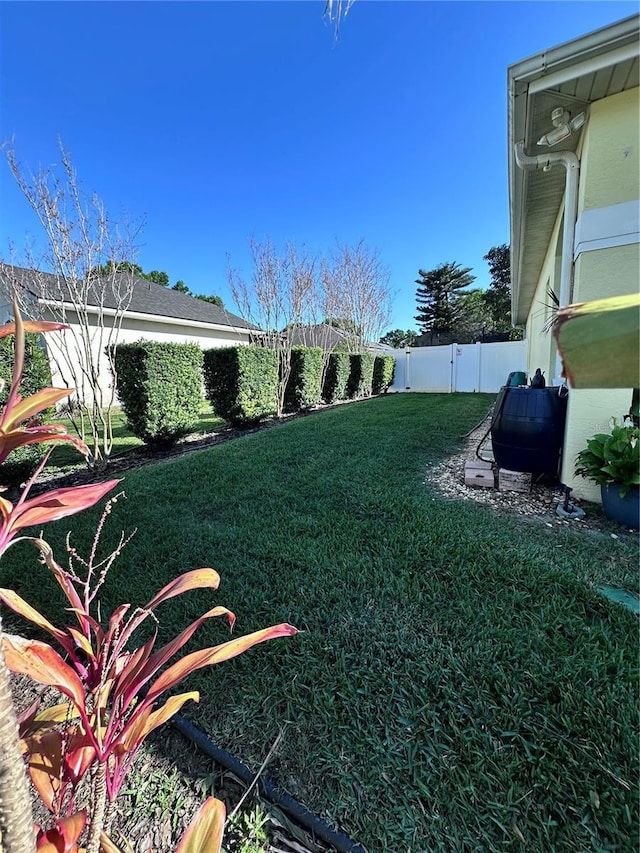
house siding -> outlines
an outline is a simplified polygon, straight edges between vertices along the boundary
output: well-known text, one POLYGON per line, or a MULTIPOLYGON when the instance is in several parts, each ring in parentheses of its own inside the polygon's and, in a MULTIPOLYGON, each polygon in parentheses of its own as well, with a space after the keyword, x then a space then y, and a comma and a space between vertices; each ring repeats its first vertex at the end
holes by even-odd
POLYGON ((579 196, 579 212, 639 199, 640 169, 638 121, 639 88, 634 88, 591 104, 590 115, 581 160, 581 180, 579 196))
MULTIPOLYGON (((196 343, 204 349, 227 346, 249 344, 249 333, 232 327, 227 330, 194 329, 173 323, 169 320, 165 322, 138 320, 124 317, 118 339, 119 343, 129 343, 144 339, 164 343, 196 343)), ((67 322, 71 327, 70 331, 55 332, 47 334, 44 342, 49 354, 52 370, 53 384, 57 386, 73 386, 73 382, 64 358, 61 351, 66 349, 66 357, 74 359, 76 366, 80 365, 80 353, 75 351, 74 337, 71 330, 77 330, 78 324, 74 322, 75 313, 68 311, 67 322)), ((95 340, 92 347, 94 364, 100 363, 99 383, 107 401, 112 386, 112 379, 106 358, 99 352, 100 346, 95 340)), ((92 398, 89 385, 77 389, 78 394, 89 406, 92 398)), ((90 326, 98 331, 96 315, 88 315, 90 326)))
MULTIPOLYGON (((580 179, 578 201, 578 219, 574 252, 575 262, 571 302, 581 302, 611 296, 637 292, 640 272, 640 247, 638 243, 638 209, 640 194, 639 130, 640 126, 639 93, 638 88, 592 103, 580 150, 580 179)), ((561 475, 561 481, 573 488, 576 497, 600 502, 599 488, 588 481, 574 476, 575 457, 594 433, 608 431, 610 418, 623 416, 629 411, 632 389, 570 390, 561 475)), ((549 313, 544 307, 549 286, 559 293, 559 258, 561 254, 563 203, 560 207, 527 321, 528 357, 529 376, 539 367, 545 370, 548 383, 555 375, 556 348, 552 336, 543 334, 543 325, 549 313)))
MULTIPOLYGON (((633 232, 637 227, 634 207, 640 203, 639 112, 639 89, 635 88, 592 104, 581 160, 581 172, 578 219, 587 211, 594 211, 595 223, 601 222, 602 242, 609 243, 609 247, 590 250, 588 244, 577 241, 572 302, 582 302, 600 298, 637 292, 640 269, 640 247, 633 232), (618 245, 622 240, 629 240, 626 244, 618 245)), ((571 391, 568 408, 562 474, 562 480, 573 488, 579 497, 600 501, 599 487, 584 479, 573 477, 575 457, 594 433, 608 430, 611 416, 621 418, 629 411, 633 389, 585 389, 571 391)), ((598 246, 597 239, 590 244, 598 246)))
POLYGON ((549 288, 558 295, 560 291, 560 261, 562 249, 562 206, 556 220, 551 239, 530 309, 526 326, 527 352, 527 369, 529 377, 533 376, 537 368, 541 368, 548 385, 552 384, 556 371, 556 347, 551 331, 545 331, 545 325, 551 321, 554 309, 548 294, 549 288))

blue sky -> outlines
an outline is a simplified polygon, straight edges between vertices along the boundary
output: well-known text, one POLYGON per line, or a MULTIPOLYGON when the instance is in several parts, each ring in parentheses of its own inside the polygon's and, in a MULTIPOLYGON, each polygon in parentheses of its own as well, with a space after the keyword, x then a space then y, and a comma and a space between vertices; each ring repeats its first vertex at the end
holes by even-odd
MULTIPOLYGON (((68 147, 85 190, 98 192, 114 218, 126 210, 131 218, 146 220, 137 261, 146 269, 167 270, 172 283, 181 278, 196 293, 217 293, 233 308, 226 278, 227 257, 250 276, 247 238, 270 236, 277 245, 291 239, 317 252, 329 252, 336 241, 374 245, 390 270, 395 300, 391 327, 414 328, 416 272, 451 260, 473 268, 479 286, 488 286, 488 272, 483 257, 491 246, 509 241, 506 136, 506 66, 639 11, 637 2, 380 2, 357 0, 343 24, 338 42, 322 17, 324 0, 297 2, 236 2, 0 2, 0 135, 3 141, 13 137, 19 161, 33 168, 58 162, 57 137, 68 147)), ((37 223, 14 183, 7 166, 0 161, 0 257, 8 258, 9 240, 21 249, 28 234, 40 241, 37 223)))

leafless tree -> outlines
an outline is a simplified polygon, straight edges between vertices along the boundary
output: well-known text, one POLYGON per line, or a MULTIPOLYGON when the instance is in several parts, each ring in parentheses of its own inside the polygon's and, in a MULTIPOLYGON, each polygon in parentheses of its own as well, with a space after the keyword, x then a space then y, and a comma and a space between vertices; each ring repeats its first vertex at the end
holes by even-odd
POLYGON ((249 242, 253 264, 253 273, 250 281, 246 280, 238 270, 228 267, 228 278, 233 298, 242 317, 256 328, 261 329, 261 333, 254 335, 254 342, 273 349, 278 353, 280 369, 278 396, 278 415, 283 413, 285 392, 291 369, 291 351, 293 344, 290 330, 309 321, 309 305, 314 291, 315 273, 315 261, 304 248, 299 250, 293 243, 288 243, 280 255, 269 237, 260 242, 251 238, 249 242))
POLYGON ((362 239, 353 247, 338 242, 335 251, 323 268, 327 281, 325 288, 333 292, 332 301, 336 306, 337 315, 342 321, 350 352, 361 352, 378 339, 382 331, 388 324, 391 314, 390 272, 381 261, 378 250, 368 246, 362 239))
POLYGON ((90 464, 97 464, 107 460, 112 450, 112 410, 115 403, 116 374, 113 353, 119 337, 124 315, 131 302, 135 281, 131 262, 135 260, 136 248, 134 244, 141 228, 112 222, 98 196, 84 194, 68 153, 60 142, 61 165, 36 172, 27 171, 18 163, 13 145, 5 146, 5 153, 14 178, 45 232, 48 245, 38 258, 32 249, 27 250, 27 266, 32 269, 27 287, 22 288, 22 308, 28 315, 45 314, 49 319, 70 325, 68 329, 47 341, 53 366, 64 382, 75 390, 71 414, 75 428, 91 449, 90 464), (36 290, 38 300, 28 297, 29 284, 36 290), (50 274, 39 272, 43 265, 51 270, 50 274))
POLYGON ((324 14, 328 21, 334 25, 335 38, 337 39, 341 23, 348 13, 355 0, 326 0, 324 14))

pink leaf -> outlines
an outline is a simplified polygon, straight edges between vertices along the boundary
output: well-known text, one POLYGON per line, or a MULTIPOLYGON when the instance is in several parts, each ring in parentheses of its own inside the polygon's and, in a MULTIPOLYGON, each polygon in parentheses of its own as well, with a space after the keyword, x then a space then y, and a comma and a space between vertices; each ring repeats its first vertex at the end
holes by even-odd
POLYGON ((278 637, 297 635, 297 628, 284 623, 257 631, 245 636, 222 644, 217 646, 197 651, 187 655, 165 670, 152 685, 145 699, 145 705, 150 704, 165 691, 171 688, 192 672, 203 667, 217 664, 230 659, 244 652, 255 645, 278 637))
POLYGON ((225 808, 223 803, 211 797, 206 800, 197 813, 194 819, 186 831, 176 849, 176 853, 219 853, 222 843, 225 820, 225 808))
POLYGON ((148 602, 143 609, 148 610, 153 610, 161 603, 186 591, 201 588, 206 588, 217 589, 220 582, 220 576, 216 571, 210 568, 202 568, 184 573, 169 583, 148 602))
POLYGON ((86 712, 84 690, 81 680, 73 669, 63 661, 59 654, 47 644, 36 640, 28 640, 15 635, 6 634, 1 638, 7 666, 11 671, 27 675, 40 684, 55 687, 71 699, 81 712, 86 712))

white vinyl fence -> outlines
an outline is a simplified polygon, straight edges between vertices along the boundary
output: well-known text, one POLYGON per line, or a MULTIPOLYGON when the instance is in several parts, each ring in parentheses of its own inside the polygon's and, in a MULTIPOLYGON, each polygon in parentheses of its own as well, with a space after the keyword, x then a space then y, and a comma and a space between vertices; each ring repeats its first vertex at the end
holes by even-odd
POLYGON ((507 342, 408 348, 404 350, 388 350, 396 358, 395 375, 390 391, 438 392, 442 393, 463 392, 496 393, 506 382, 508 375, 513 371, 526 371, 526 341, 513 341, 507 342))

